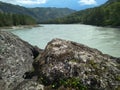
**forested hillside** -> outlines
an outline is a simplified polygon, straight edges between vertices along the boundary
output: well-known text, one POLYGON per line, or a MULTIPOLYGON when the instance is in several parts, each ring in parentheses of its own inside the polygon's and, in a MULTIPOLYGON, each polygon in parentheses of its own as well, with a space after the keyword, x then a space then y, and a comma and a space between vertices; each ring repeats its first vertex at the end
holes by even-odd
POLYGON ((69 15, 74 12, 76 11, 74 10, 73 10, 66 8, 54 8, 56 7, 52 8, 48 7, 50 8, 43 8, 37 7, 39 8, 29 8, 30 11, 34 13, 36 20, 37 18, 38 23, 42 23, 49 20, 53 20, 54 19, 63 17, 69 15))
POLYGON ((15 25, 13 26, 20 25, 29 25, 36 24, 36 21, 32 18, 30 16, 17 14, 4 13, 0 13, 0 27, 7 26, 11 26, 15 25))
POLYGON ((18 14, 22 14, 31 16, 33 18, 39 23, 49 20, 57 18, 59 18, 69 15, 74 12, 76 11, 74 10, 73 10, 66 8, 39 8, 41 7, 37 8, 26 8, 18 5, 14 5, 7 3, 0 2, 0 12, 11 13, 18 14))
POLYGON ((120 26, 120 0, 110 0, 103 5, 99 7, 92 8, 80 11, 77 12, 66 17, 62 18, 58 18, 58 19, 47 22, 45 23, 63 23, 67 24, 72 23, 76 23, 87 24, 101 26, 120 26))

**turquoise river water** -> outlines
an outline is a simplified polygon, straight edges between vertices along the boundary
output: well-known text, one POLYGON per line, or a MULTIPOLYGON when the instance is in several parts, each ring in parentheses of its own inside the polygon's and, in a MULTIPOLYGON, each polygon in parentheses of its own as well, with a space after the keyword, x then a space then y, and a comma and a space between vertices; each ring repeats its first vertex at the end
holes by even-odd
POLYGON ((42 24, 41 27, 25 28, 20 29, 16 29, 8 30, 11 32, 17 35, 24 40, 27 41, 33 45, 37 45, 40 48, 44 49, 48 42, 54 38, 59 38, 73 41, 84 44, 93 48, 96 48, 106 54, 109 54, 113 56, 120 57, 120 28, 115 28, 99 27, 87 25, 77 24, 66 24, 68 25, 60 24, 59 25, 53 24, 50 25, 46 24, 42 24))

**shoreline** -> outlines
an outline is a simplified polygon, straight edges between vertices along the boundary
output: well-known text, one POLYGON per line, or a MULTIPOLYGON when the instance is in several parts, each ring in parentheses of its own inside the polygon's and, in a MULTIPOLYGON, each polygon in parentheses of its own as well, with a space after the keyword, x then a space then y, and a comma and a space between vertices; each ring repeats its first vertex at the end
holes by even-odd
POLYGON ((112 28, 116 28, 120 29, 120 26, 116 26, 106 25, 108 26, 96 25, 87 24, 79 23, 39 23, 42 24, 46 24, 50 25, 54 24, 58 25, 63 24, 67 25, 72 24, 78 24, 87 25, 99 27, 112 28))
POLYGON ((20 29, 27 28, 38 27, 42 27, 38 24, 34 25, 22 25, 12 26, 8 26, 0 27, 0 30, 13 29, 20 29))

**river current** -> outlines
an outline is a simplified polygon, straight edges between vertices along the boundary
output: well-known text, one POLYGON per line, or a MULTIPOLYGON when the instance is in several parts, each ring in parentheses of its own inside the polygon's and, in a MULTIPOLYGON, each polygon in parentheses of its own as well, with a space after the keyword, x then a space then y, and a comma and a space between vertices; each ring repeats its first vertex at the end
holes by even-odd
POLYGON ((60 25, 52 24, 43 24, 39 26, 41 27, 24 28, 19 29, 15 29, 9 30, 11 32, 17 35, 24 40, 30 43, 30 44, 38 46, 40 48, 44 49, 48 42, 54 38, 59 38, 67 40, 69 40, 84 44, 90 47, 95 48, 101 51, 106 54, 109 54, 113 56, 120 57, 120 29, 118 28, 117 28, 99 27, 87 25, 77 24, 58 24, 60 25))

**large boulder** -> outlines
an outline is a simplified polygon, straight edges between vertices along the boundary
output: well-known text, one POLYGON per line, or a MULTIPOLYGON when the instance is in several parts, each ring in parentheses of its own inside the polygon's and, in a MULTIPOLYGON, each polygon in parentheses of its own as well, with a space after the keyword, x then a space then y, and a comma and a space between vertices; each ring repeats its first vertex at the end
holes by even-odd
POLYGON ((31 46, 31 45, 24 41, 20 39, 16 36, 11 33, 7 32, 0 31, 0 90, 11 90, 15 87, 21 82, 24 80, 25 74, 26 73, 32 70, 33 70, 32 64, 34 60, 41 51, 41 50, 36 47, 31 46))
POLYGON ((103 54, 99 51, 96 49, 90 48, 84 45, 73 42, 60 39, 53 39, 53 40, 49 42, 45 49, 37 58, 34 62, 34 67, 37 73, 39 73, 39 79, 43 84, 48 85, 52 85, 53 87, 57 87, 60 85, 58 84, 65 86, 70 86, 75 88, 78 90, 82 87, 79 86, 82 85, 89 90, 113 90, 117 89, 120 83, 120 58, 116 58, 108 55, 103 54), (80 85, 78 83, 79 81, 80 85))

